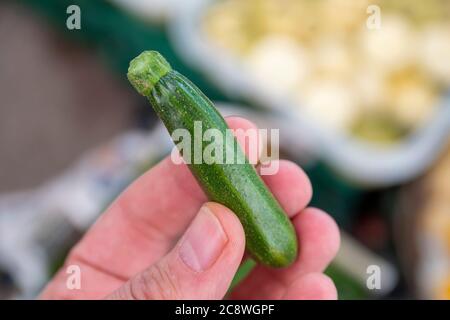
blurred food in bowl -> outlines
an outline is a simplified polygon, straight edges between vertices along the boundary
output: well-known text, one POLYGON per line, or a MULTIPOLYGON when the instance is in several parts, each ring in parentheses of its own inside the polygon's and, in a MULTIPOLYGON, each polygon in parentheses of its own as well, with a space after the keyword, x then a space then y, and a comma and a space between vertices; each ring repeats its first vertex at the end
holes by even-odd
POLYGON ((263 88, 271 88, 291 97, 296 101, 299 109, 317 122, 333 130, 348 133, 368 141, 387 143, 397 142, 423 125, 433 116, 450 84, 450 2, 443 0, 418 1, 388 0, 350 2, 345 0, 246 0, 223 0, 214 2, 209 6, 203 18, 203 28, 210 41, 240 59, 263 88))

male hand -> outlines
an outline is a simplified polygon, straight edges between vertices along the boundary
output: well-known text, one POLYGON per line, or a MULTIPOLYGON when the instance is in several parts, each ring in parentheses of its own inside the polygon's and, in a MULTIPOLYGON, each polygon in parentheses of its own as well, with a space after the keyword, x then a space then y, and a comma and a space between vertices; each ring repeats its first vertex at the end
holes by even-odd
MULTIPOLYGON (((72 250, 62 268, 41 294, 42 299, 222 299, 226 294, 234 275, 243 259, 245 246, 245 238, 242 226, 234 213, 220 204, 209 202, 186 165, 174 165, 169 156, 138 179, 120 195, 72 250), (81 289, 70 290, 66 284, 69 276, 66 272, 68 265, 78 265, 81 271, 81 289)), ((337 299, 334 283, 322 273, 337 252, 339 245, 339 231, 333 219, 321 210, 307 207, 312 195, 311 185, 305 173, 294 163, 280 160, 278 174, 262 177, 265 182, 291 219, 296 230, 299 243, 299 252, 296 261, 287 268, 273 269, 258 265, 242 283, 236 287, 230 295, 231 299, 337 299)), ((231 129, 241 128, 245 130, 256 127, 250 122, 237 116, 226 119, 231 129)))

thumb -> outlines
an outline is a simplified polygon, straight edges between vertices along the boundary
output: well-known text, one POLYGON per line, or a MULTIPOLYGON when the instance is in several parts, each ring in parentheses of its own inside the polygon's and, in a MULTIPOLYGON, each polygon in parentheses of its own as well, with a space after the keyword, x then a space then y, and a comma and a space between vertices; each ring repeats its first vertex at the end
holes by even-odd
POLYGON ((145 299, 149 300, 158 299, 222 299, 226 293, 235 273, 241 262, 245 247, 245 240, 243 228, 235 214, 227 208, 219 204, 210 202, 203 205, 186 232, 174 248, 162 259, 127 282, 107 298, 112 299, 145 299))

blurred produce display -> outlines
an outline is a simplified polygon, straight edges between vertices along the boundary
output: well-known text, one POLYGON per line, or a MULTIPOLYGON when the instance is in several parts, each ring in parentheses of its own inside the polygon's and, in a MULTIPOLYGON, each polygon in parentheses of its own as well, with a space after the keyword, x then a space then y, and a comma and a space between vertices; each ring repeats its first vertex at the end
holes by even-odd
POLYGON ((173 7, 172 1, 178 0, 165 1, 163 6, 163 0, 114 0, 110 1, 98 0, 42 0, 38 1, 32 0, 19 0, 19 2, 31 7, 34 11, 43 17, 54 29, 63 33, 67 40, 77 41, 77 43, 95 50, 100 57, 116 71, 127 85, 126 74, 130 60, 141 52, 150 48, 159 51, 170 59, 171 65, 190 77, 200 88, 206 92, 211 99, 224 100, 223 95, 216 89, 197 71, 185 65, 175 54, 165 34, 165 11, 173 7), (74 31, 68 30, 66 26, 67 13, 65 13, 68 6, 75 3, 78 5, 82 12, 82 29, 74 31), (127 13, 138 11, 140 14, 139 18, 127 13))
POLYGON ((351 134, 364 140, 379 143, 390 143, 398 141, 422 126, 434 115, 441 99, 450 86, 450 2, 443 0, 413 1, 403 0, 352 1, 341 0, 225 0, 212 2, 204 16, 203 28, 210 41, 242 60, 250 72, 263 88, 274 88, 291 97, 298 103, 299 108, 317 122, 330 129, 351 134), (376 8, 380 9, 378 18, 376 8))
MULTIPOLYGON (((343 232, 341 251, 326 271, 336 284, 341 299, 382 298, 450 298, 450 254, 449 217, 450 181, 449 154, 421 180, 413 183, 422 189, 419 196, 406 192, 408 207, 401 222, 414 224, 410 238, 398 239, 399 230, 390 224, 399 214, 392 215, 399 199, 396 192, 409 188, 400 185, 418 176, 433 164, 448 134, 436 135, 436 128, 411 145, 396 144, 396 148, 377 148, 355 152, 335 135, 338 139, 314 139, 309 126, 305 131, 292 130, 305 126, 292 113, 305 111, 323 127, 373 142, 389 144, 400 140, 425 124, 429 118, 440 111, 439 100, 450 85, 450 1, 440 0, 221 0, 210 0, 204 10, 193 11, 203 19, 201 25, 195 16, 188 21, 209 35, 208 41, 245 65, 263 89, 267 86, 293 98, 299 104, 288 117, 257 108, 240 108, 230 113, 246 115, 262 128, 282 128, 281 156, 302 164, 315 189, 311 205, 325 210, 335 218, 343 232), (367 264, 380 264, 384 276, 382 291, 368 290, 366 286, 367 264), (368 6, 375 4, 381 7, 381 29, 367 29, 368 6), (415 253, 414 260, 400 266, 397 260, 410 248, 415 253), (418 291, 410 290, 404 282, 410 272, 418 291)), ((112 199, 141 172, 159 160, 171 147, 167 136, 161 136, 161 127, 148 131, 129 131, 81 157, 63 172, 54 172, 54 178, 33 189, 0 194, 0 297, 34 297, 44 283, 62 263, 67 252, 112 199)), ((198 39, 179 32, 183 42, 177 47, 171 24, 181 16, 175 14, 175 8, 195 0, 22 0, 23 7, 35 10, 36 16, 57 32, 57 40, 64 44, 61 38, 92 51, 99 63, 111 67, 129 88, 125 76, 129 60, 144 49, 155 49, 170 57, 171 64, 191 79, 213 100, 240 102, 250 107, 264 107, 263 103, 224 89, 207 69, 193 63, 196 50, 185 44, 195 43, 198 39), (66 7, 75 2, 82 9, 82 30, 70 31, 66 28, 66 7)), ((219 79, 241 84, 240 64, 231 74, 214 50, 211 68, 219 79)), ((151 112, 143 99, 136 126, 152 126, 151 112)), ((45 73, 36 87, 39 91, 52 73, 45 73)), ((55 115, 47 120, 52 128, 59 121, 55 115)), ((15 29, 10 31, 14 39, 22 39, 15 29)), ((81 98, 74 95, 67 95, 68 101, 81 98)), ((242 270, 237 277, 244 276, 248 270, 242 270)), ((444 128, 449 122, 439 121, 444 128)), ((33 136, 37 149, 41 146, 33 136)), ((446 113, 437 120, 446 120, 446 113)), ((266 97, 261 90, 256 95, 266 97)))

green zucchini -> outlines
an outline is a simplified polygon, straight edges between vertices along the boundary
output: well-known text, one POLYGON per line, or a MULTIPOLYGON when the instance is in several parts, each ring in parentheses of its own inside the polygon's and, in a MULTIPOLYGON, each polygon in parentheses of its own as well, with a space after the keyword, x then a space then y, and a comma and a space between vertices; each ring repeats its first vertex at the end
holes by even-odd
MULTIPOLYGON (((243 161, 226 162, 222 164, 214 163, 196 163, 196 161, 187 161, 191 171, 211 201, 221 203, 234 211, 242 223, 246 237, 246 246, 251 255, 263 264, 274 267, 285 267, 292 263, 297 255, 297 241, 295 231, 288 217, 249 161, 233 136, 234 144, 233 149, 243 161)), ((208 98, 193 84, 186 78, 172 69, 169 64, 157 51, 145 51, 131 61, 128 71, 128 79, 138 92, 148 98, 155 111, 171 134, 177 129, 186 129, 194 137, 194 122, 201 121, 202 126, 202 133, 209 129, 218 129, 225 137, 228 127, 225 121, 208 98)), ((228 144, 219 144, 221 149, 226 155, 228 144)), ((195 138, 191 138, 192 149, 194 142, 195 138)), ((206 143, 202 142, 202 150, 206 143)))

